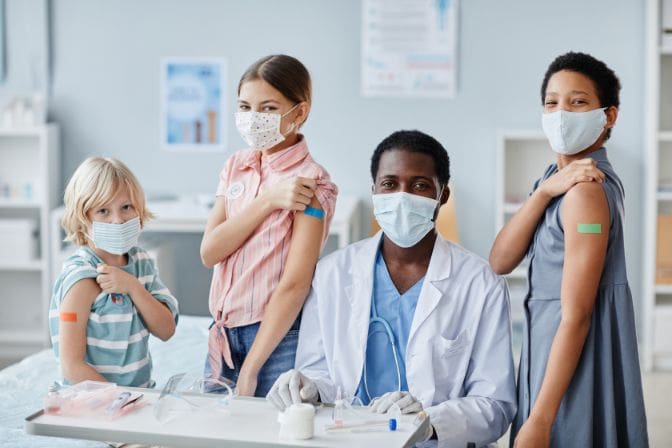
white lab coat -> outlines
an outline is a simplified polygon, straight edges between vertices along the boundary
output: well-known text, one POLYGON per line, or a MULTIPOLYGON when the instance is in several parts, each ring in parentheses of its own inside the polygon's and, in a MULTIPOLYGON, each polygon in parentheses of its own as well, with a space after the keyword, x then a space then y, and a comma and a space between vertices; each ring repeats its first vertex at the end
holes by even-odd
MULTIPOLYGON (((409 392, 421 402, 437 434, 440 447, 466 447, 469 441, 479 446, 495 441, 505 433, 516 411, 516 397, 511 345, 511 336, 508 292, 504 280, 493 272, 485 261, 464 249, 437 236, 436 242, 414 314, 406 350, 406 373, 409 392)), ((361 379, 366 350, 373 282, 374 262, 382 231, 375 236, 351 245, 322 259, 317 266, 310 295, 304 307, 296 358, 296 368, 316 382, 323 402, 334 402, 337 386, 341 386, 344 396, 354 396, 361 379)))

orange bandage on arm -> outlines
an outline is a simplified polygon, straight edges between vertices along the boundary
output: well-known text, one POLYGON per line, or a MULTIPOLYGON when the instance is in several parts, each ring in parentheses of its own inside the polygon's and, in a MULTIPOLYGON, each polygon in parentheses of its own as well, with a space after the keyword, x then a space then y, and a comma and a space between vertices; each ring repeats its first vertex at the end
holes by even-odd
POLYGON ((59 314, 59 318, 61 322, 77 322, 77 314, 73 312, 60 312, 59 314))

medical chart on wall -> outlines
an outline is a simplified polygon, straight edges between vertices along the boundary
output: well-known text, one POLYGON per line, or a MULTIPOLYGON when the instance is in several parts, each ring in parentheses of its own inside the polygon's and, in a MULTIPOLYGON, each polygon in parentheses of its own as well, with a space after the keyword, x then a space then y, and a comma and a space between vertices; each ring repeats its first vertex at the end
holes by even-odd
POLYGON ((361 78, 362 94, 367 97, 435 97, 450 98, 454 96, 456 89, 457 55, 458 0, 362 0, 362 25, 361 78))
POLYGON ((163 148, 172 151, 225 151, 225 122, 226 62, 221 59, 166 58, 162 63, 161 70, 161 139, 163 148))

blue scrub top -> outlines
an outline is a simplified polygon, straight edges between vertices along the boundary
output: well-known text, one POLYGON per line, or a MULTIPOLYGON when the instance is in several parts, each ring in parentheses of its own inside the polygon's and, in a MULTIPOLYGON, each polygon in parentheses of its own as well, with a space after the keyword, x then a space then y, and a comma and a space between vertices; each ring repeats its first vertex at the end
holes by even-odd
MULTIPOLYGON (((370 317, 374 315, 373 306, 375 305, 378 317, 387 321, 391 328, 395 345, 397 350, 401 381, 401 390, 408 391, 405 367, 405 353, 411 326, 417 303, 424 279, 422 278, 408 290, 404 294, 400 294, 392 281, 379 247, 375 262, 371 312, 370 317)), ((369 397, 364 386, 364 371, 356 394, 366 406, 372 398, 381 397, 384 393, 397 390, 398 384, 396 366, 393 351, 390 344, 390 339, 383 325, 378 322, 370 322, 367 343, 365 363, 369 397)))

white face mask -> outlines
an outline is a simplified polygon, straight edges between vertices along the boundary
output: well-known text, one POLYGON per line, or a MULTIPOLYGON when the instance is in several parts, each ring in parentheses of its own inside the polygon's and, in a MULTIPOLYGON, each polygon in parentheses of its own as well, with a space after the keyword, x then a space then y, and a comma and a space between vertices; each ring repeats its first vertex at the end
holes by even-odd
POLYGON ((295 124, 291 123, 288 130, 283 134, 280 129, 281 119, 295 109, 301 103, 298 103, 284 114, 249 111, 235 112, 235 118, 236 126, 243 140, 252 148, 258 150, 263 150, 272 147, 281 142, 285 139, 285 135, 291 132, 294 128, 295 124))
POLYGON ((137 217, 127 221, 122 224, 115 224, 93 221, 92 226, 92 234, 91 238, 96 247, 109 253, 117 255, 121 255, 125 254, 133 247, 137 245, 140 233, 140 219, 137 217))
POLYGON ((373 204, 376 220, 387 237, 400 247, 405 248, 414 246, 434 228, 433 220, 439 201, 434 199, 403 192, 386 194, 376 194, 372 195, 373 204))
POLYGON ((576 154, 586 149, 595 143, 604 130, 607 120, 605 112, 605 108, 599 108, 585 112, 568 112, 563 110, 559 110, 555 112, 542 114, 542 124, 543 130, 552 148, 557 154, 570 155, 576 154))

